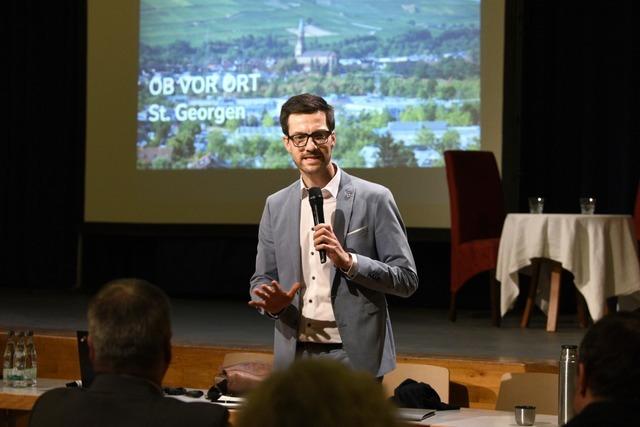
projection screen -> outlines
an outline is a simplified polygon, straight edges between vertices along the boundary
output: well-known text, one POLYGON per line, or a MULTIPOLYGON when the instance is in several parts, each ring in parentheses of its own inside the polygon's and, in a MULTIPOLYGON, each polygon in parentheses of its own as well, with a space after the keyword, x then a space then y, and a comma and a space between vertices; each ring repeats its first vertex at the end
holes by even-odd
POLYGON ((448 194, 441 153, 446 148, 492 150, 500 163, 501 153, 504 1, 463 0, 357 2, 353 0, 277 1, 237 1, 115 0, 111 2, 89 1, 88 10, 87 121, 85 215, 86 222, 173 224, 258 224, 265 197, 290 183, 299 176, 283 153, 277 111, 287 97, 303 90, 320 94, 336 107, 337 148, 333 157, 348 172, 391 188, 408 227, 445 228, 449 226, 448 194))

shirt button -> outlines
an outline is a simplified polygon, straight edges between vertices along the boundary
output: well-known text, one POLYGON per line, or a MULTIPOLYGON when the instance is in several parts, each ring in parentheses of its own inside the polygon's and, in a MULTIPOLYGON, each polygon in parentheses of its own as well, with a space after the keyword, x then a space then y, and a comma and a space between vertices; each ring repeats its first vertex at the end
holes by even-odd
POLYGON ((315 276, 312 276, 312 280, 315 280, 315 276))
POLYGON ((310 252, 311 255, 315 255, 314 254, 313 250, 312 252, 310 252))
POLYGON ((310 327, 311 327, 311 323, 308 323, 307 326, 310 327))
POLYGON ((312 303, 313 302, 312 299, 308 299, 310 300, 307 302, 312 303))

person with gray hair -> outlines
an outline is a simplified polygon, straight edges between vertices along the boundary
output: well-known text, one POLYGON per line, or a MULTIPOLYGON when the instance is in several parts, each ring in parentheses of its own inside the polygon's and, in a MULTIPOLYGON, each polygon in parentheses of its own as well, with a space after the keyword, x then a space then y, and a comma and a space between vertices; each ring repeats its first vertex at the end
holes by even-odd
POLYGON ((94 369, 98 372, 128 373, 145 377, 159 384, 171 359, 171 344, 170 303, 162 291, 147 282, 137 279, 123 279, 109 283, 90 301, 87 314, 89 330, 88 344, 93 357, 94 369))
POLYGON ((138 426, 142 425, 163 426, 225 426, 228 422, 228 410, 220 405, 201 402, 186 403, 177 399, 164 396, 161 383, 171 360, 171 325, 169 300, 162 290, 143 280, 137 279, 119 279, 106 284, 89 303, 88 312, 89 335, 88 340, 89 354, 96 376, 89 388, 59 388, 44 393, 35 403, 29 422, 30 427, 81 426, 138 426))

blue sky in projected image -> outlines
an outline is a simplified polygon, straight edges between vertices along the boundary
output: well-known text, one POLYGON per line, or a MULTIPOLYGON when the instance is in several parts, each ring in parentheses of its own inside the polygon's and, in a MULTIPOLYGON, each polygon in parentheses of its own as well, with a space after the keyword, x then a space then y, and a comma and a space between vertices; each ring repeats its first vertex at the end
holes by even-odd
POLYGON ((278 124, 279 109, 288 96, 308 91, 325 97, 336 109, 337 141, 334 158, 344 168, 401 167, 430 167, 443 165, 442 152, 447 149, 478 149, 480 145, 480 0, 361 1, 357 0, 269 1, 229 0, 141 0, 140 21, 140 64, 138 82, 138 169, 192 169, 225 168, 265 169, 294 167, 281 141, 282 132, 278 124))

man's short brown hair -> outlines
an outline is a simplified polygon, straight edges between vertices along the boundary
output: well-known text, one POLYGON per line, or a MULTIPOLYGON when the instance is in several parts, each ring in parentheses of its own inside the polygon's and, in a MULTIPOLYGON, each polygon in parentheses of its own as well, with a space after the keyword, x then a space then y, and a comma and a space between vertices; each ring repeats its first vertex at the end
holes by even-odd
POLYGON ((285 135, 289 136, 288 119, 291 114, 312 114, 321 111, 325 113, 327 127, 329 131, 333 132, 335 125, 334 111, 333 107, 326 102, 322 97, 307 93, 296 95, 288 99, 282 106, 280 116, 280 122, 282 130, 285 135))

